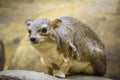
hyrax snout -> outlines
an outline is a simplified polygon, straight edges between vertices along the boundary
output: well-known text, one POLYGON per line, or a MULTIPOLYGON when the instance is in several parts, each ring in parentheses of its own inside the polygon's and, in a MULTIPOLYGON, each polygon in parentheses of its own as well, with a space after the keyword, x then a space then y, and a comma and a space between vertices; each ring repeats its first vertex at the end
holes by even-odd
POLYGON ((97 36, 90 28, 90 27, 81 22, 77 19, 70 17, 65 16, 58 19, 56 19, 52 21, 48 19, 43 18, 39 20, 31 21, 27 21, 27 26, 29 34, 29 39, 34 48, 39 51, 42 58, 42 62, 46 67, 48 69, 48 73, 58 77, 66 77, 64 76, 68 73, 79 73, 96 75, 100 76, 104 75, 104 74, 106 70, 106 59, 104 51, 104 46, 100 39, 97 36))

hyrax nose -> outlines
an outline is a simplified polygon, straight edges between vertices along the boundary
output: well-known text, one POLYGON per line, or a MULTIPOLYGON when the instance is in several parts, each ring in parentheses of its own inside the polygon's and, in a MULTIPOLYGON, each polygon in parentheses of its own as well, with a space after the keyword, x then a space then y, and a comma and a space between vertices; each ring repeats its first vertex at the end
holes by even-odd
POLYGON ((36 40, 36 38, 30 38, 31 43, 32 42, 35 42, 36 40))

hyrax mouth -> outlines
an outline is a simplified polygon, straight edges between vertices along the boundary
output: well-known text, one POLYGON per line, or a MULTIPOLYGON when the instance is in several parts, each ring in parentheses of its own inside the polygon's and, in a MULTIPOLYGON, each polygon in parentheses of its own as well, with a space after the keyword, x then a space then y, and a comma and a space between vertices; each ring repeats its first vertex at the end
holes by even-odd
POLYGON ((30 44, 36 45, 40 45, 44 44, 44 41, 33 41, 35 42, 29 41, 32 43, 30 44))
POLYGON ((33 44, 38 44, 38 42, 30 42, 33 44))

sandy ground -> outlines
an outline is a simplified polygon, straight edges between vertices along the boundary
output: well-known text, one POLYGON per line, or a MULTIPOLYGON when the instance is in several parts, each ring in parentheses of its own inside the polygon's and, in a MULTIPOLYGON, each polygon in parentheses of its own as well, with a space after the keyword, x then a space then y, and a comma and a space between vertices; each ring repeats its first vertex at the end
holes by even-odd
POLYGON ((37 19, 44 17, 44 18, 48 18, 52 20, 58 17, 63 16, 71 16, 75 17, 84 22, 90 25, 93 30, 97 33, 102 40, 103 42, 106 46, 106 50, 108 63, 106 76, 120 76, 120 61, 119 63, 120 53, 120 29, 120 1, 118 0, 72 0, 66 1, 68 0, 59 0, 61 1, 53 0, 5 0, 0 0, 0 39, 3 40, 4 44, 5 44, 6 56, 6 62, 5 69, 7 69, 10 64, 13 57, 15 53, 16 49, 20 42, 27 32, 25 24, 24 25, 25 20, 30 18, 34 20, 37 19))

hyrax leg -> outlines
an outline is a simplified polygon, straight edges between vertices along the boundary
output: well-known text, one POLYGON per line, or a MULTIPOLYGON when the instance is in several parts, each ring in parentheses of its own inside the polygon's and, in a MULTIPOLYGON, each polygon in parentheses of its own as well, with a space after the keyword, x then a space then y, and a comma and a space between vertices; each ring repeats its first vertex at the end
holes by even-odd
POLYGON ((101 76, 103 76, 105 74, 106 70, 106 55, 104 53, 104 49, 103 51, 104 47, 105 46, 100 46, 103 48, 100 48, 100 47, 95 40, 94 42, 93 40, 93 43, 91 47, 92 48, 91 50, 92 54, 91 52, 92 55, 88 57, 90 57, 90 61, 93 66, 94 71, 94 75, 101 76))
POLYGON ((103 76, 105 74, 106 70, 106 60, 105 56, 101 55, 103 56, 98 56, 101 58, 97 58, 97 56, 95 59, 95 57, 91 59, 91 64, 93 65, 94 71, 94 75, 99 76, 103 76))
POLYGON ((72 57, 79 60, 79 54, 76 47, 72 41, 67 40, 67 44, 69 48, 70 54, 72 57))
POLYGON ((62 78, 65 78, 68 71, 71 65, 70 61, 69 61, 66 59, 64 59, 64 61, 62 65, 61 65, 59 70, 54 70, 53 73, 54 76, 62 78))
POLYGON ((50 67, 47 67, 47 73, 50 75, 52 75, 53 71, 54 70, 50 67))

